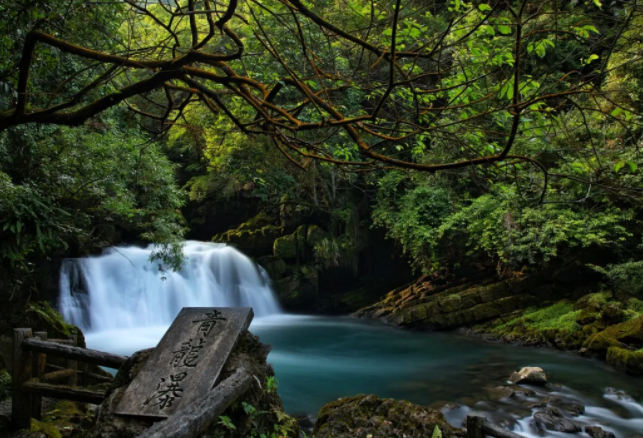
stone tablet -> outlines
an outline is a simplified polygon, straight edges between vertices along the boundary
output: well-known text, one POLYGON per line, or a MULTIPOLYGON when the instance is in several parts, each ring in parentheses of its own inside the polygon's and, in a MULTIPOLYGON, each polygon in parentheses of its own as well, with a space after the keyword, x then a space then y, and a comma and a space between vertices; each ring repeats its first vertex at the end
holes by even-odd
POLYGON ((166 418, 179 408, 204 397, 218 382, 222 369, 240 336, 248 327, 253 317, 252 308, 183 308, 133 381, 129 385, 115 410, 117 414, 147 417, 166 418))

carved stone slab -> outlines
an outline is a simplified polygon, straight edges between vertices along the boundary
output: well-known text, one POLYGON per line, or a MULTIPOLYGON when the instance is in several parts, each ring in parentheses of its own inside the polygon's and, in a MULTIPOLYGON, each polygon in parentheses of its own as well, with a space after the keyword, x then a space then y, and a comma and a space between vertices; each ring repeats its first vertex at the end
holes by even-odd
POLYGON ((222 369, 240 336, 248 327, 253 317, 252 308, 183 308, 133 381, 129 385, 115 410, 116 414, 162 418, 166 418, 179 408, 202 398, 217 384, 222 369))

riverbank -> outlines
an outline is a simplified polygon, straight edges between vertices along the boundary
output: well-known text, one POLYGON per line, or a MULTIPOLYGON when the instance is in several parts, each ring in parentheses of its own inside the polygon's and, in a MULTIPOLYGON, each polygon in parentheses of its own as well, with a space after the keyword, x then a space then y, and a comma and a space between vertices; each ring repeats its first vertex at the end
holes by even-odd
POLYGON ((454 284, 439 284, 434 279, 424 278, 409 286, 392 291, 379 302, 356 312, 351 315, 358 318, 376 319, 391 325, 419 330, 441 330, 456 329, 492 340, 528 346, 542 346, 577 352, 584 356, 604 360, 617 369, 633 375, 643 375, 643 301, 633 297, 616 296, 614 292, 598 287, 599 281, 578 280, 583 275, 578 271, 560 270, 549 273, 537 273, 501 280, 491 278, 479 279, 463 279, 454 284))

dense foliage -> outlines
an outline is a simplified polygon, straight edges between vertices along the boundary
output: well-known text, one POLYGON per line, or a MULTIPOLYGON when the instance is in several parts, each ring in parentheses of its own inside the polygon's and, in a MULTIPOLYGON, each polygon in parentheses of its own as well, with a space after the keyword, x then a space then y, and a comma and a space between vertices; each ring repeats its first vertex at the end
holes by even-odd
MULTIPOLYGON (((101 246, 108 225, 131 240, 140 239, 168 244, 178 241, 185 231, 179 211, 184 198, 176 186, 172 160, 180 165, 181 180, 192 204, 243 197, 256 199, 262 210, 283 221, 318 223, 329 233, 314 250, 324 264, 366 248, 365 232, 380 226, 403 247, 415 267, 425 272, 462 265, 493 266, 502 274, 524 267, 600 254, 608 264, 640 260, 641 248, 640 213, 642 160, 640 153, 641 28, 643 21, 639 5, 628 3, 526 1, 518 2, 446 2, 335 0, 222 2, 72 2, 0 3, 2 39, 0 139, 2 259, 5 266, 27 265, 30 254, 68 248, 72 241, 82 251, 101 246)), ((179 263, 176 248, 165 246, 165 259, 179 263)))

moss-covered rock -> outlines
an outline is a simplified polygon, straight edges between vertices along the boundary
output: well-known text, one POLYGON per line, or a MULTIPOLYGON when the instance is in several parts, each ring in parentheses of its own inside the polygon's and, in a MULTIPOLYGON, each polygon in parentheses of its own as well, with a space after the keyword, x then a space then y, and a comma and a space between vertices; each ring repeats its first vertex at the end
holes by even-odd
POLYGON ((316 225, 310 225, 307 230, 307 245, 311 248, 313 248, 324 239, 328 237, 328 233, 316 225))
POLYGON ((602 331, 591 336, 585 342, 583 347, 589 350, 595 351, 599 354, 606 354, 609 347, 621 347, 624 345, 632 346, 636 349, 643 347, 643 315, 622 323, 611 326, 602 331))
POLYGON ((436 426, 440 429, 443 437, 465 437, 463 431, 450 426, 442 413, 427 407, 416 405, 406 401, 390 399, 381 399, 374 395, 358 395, 356 396, 343 398, 325 405, 320 411, 312 433, 312 438, 426 438, 433 436, 436 426))
POLYGON ((277 238, 274 242, 273 249, 273 254, 275 258, 283 259, 288 260, 292 260, 297 258, 297 238, 296 234, 292 234, 277 238))
POLYGON ((42 414, 42 420, 31 419, 31 431, 40 433, 44 435, 48 438, 61 438, 65 437, 76 438, 84 437, 86 433, 92 425, 94 416, 94 412, 89 410, 87 405, 69 401, 63 400, 55 403, 55 405, 42 414))
POLYGON ((609 364, 618 369, 632 375, 643 375, 643 350, 635 351, 617 347, 610 347, 607 352, 606 360, 609 364))

